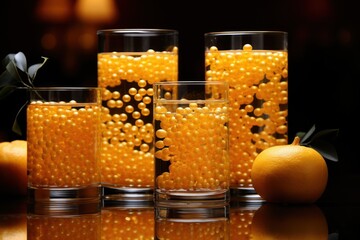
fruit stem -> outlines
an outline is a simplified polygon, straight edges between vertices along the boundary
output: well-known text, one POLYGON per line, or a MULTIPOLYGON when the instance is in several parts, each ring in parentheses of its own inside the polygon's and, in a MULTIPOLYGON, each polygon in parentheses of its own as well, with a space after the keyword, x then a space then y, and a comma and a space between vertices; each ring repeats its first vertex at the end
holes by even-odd
POLYGON ((299 136, 295 136, 294 141, 293 139, 292 145, 300 145, 300 137, 299 136))

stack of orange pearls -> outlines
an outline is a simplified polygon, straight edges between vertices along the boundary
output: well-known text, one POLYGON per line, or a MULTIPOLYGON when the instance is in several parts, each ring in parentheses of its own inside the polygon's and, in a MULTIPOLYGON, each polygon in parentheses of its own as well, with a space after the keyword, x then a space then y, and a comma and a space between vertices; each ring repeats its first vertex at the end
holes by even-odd
POLYGON ((105 240, 114 239, 154 239, 154 212, 153 208, 138 208, 140 209, 132 208, 127 209, 125 208, 112 208, 107 209, 102 209, 101 214, 101 239, 105 240))
POLYGON ((288 102, 288 57, 286 51, 253 50, 251 45, 245 44, 242 50, 219 50, 214 45, 205 53, 206 81, 225 81, 229 83, 229 153, 231 169, 230 172, 230 188, 247 187, 252 187, 251 174, 252 163, 259 152, 271 146, 287 144, 288 140, 287 130, 288 102))
POLYGON ((176 221, 162 220, 157 220, 156 223, 156 230, 155 228, 156 239, 170 239, 175 240, 192 239, 196 239, 200 240, 202 239, 206 240, 219 239, 229 239, 229 232, 228 220, 211 221, 187 222, 176 221))
POLYGON ((154 153, 153 146, 154 130, 152 122, 152 109, 153 91, 152 84, 161 81, 176 81, 178 73, 178 60, 177 47, 171 52, 157 52, 152 50, 142 53, 127 53, 123 52, 119 53, 98 53, 98 85, 102 90, 102 99, 103 103, 102 114, 102 125, 101 129, 102 135, 101 164, 101 170, 102 184, 120 187, 152 188, 154 185, 154 153))
POLYGON ((96 240, 100 239, 101 230, 100 227, 101 218, 100 214, 85 214, 81 215, 52 216, 48 215, 32 215, 28 216, 27 225, 27 240, 48 240, 50 239, 55 240, 65 240, 63 239, 80 240, 84 239, 91 240, 96 240))
POLYGON ((97 150, 98 130, 101 109, 95 104, 79 104, 74 101, 66 102, 45 102, 38 101, 30 103, 27 109, 27 127, 28 161, 28 182, 30 187, 76 187, 81 186, 98 185, 100 181, 100 174, 98 168, 97 150))
POLYGON ((229 184, 228 179, 229 170, 227 149, 228 126, 227 107, 220 103, 216 103, 205 105, 198 104, 190 101, 187 107, 177 107, 173 113, 171 110, 173 106, 156 106, 154 117, 156 129, 155 153, 156 179, 156 189, 162 191, 176 190, 185 191, 204 191, 208 190, 215 191, 228 189, 229 184))

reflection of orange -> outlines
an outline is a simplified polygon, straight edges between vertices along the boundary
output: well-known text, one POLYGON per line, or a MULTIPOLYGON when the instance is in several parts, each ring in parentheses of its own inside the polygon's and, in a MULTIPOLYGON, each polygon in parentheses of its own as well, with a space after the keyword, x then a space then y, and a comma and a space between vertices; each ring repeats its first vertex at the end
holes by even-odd
POLYGON ((326 219, 320 208, 315 205, 281 205, 268 203, 263 205, 255 212, 252 223, 251 230, 252 239, 257 240, 280 240, 284 239, 305 240, 328 240, 328 228, 326 219))
POLYGON ((27 217, 26 213, 27 209, 26 202, 19 202, 14 199, 16 201, 2 202, 0 206, 0 240, 18 240, 27 239, 27 217))
POLYGON ((1 194, 8 195, 18 195, 25 196, 27 191, 27 142, 24 140, 15 140, 11 142, 0 142, 0 184, 1 194))

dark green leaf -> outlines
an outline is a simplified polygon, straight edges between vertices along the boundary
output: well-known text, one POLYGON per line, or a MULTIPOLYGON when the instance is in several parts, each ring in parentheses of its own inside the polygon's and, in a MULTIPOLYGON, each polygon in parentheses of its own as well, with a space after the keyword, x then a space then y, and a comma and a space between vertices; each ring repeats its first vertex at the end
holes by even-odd
POLYGON ((316 130, 315 123, 310 129, 309 131, 304 134, 305 135, 301 137, 300 145, 301 144, 306 144, 306 140, 308 140, 312 135, 315 131, 316 130))
POLYGON ((2 65, 3 67, 7 66, 9 62, 13 62, 14 60, 14 58, 15 54, 8 54, 2 61, 2 65))
POLYGON ((9 62, 7 66, 6 67, 6 71, 10 74, 13 79, 14 82, 20 82, 22 81, 16 66, 14 63, 15 62, 9 62))
POLYGON ((38 70, 45 64, 48 59, 49 58, 43 57, 41 58, 43 58, 43 62, 41 63, 30 66, 28 70, 28 73, 31 79, 34 80, 36 76, 38 70))
POLYGON ((0 100, 3 99, 9 95, 16 90, 16 87, 8 86, 3 86, 5 87, 1 87, 0 90, 0 100))
POLYGON ((15 79, 13 77, 8 71, 4 71, 0 76, 0 87, 8 86, 11 85, 9 86, 14 86, 19 82, 15 79))
POLYGON ((19 110, 18 113, 17 113, 13 123, 12 130, 14 132, 21 136, 22 134, 22 132, 17 120, 19 115, 24 107, 28 104, 28 100, 19 110))
POLYGON ((315 140, 311 142, 311 145, 308 145, 318 151, 323 157, 329 160, 337 162, 338 160, 338 156, 335 147, 330 143, 320 139, 320 140, 315 139, 315 140))
POLYGON ((338 157, 337 152, 335 147, 331 142, 335 140, 337 137, 339 129, 327 129, 317 132, 316 131, 315 125, 313 125, 311 129, 308 132, 304 133, 301 132, 296 135, 302 135, 301 142, 300 140, 300 145, 307 146, 311 147, 318 151, 325 159, 337 162, 338 161, 338 157))
POLYGON ((20 52, 19 51, 16 55, 15 53, 14 59, 15 65, 16 63, 17 69, 18 67, 21 71, 26 72, 27 68, 27 61, 25 56, 24 53, 20 52))

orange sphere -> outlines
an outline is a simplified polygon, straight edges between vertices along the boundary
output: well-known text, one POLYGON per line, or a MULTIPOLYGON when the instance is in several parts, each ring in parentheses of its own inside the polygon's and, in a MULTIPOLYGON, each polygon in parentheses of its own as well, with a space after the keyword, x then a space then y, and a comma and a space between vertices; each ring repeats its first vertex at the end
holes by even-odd
POLYGON ((0 142, 0 183, 1 195, 8 196, 25 196, 27 192, 27 141, 23 140, 15 140, 11 142, 0 142))
POLYGON ((296 136, 292 144, 269 147, 261 152, 254 160, 252 168, 252 180, 255 191, 265 200, 269 202, 288 203, 312 203, 318 200, 325 190, 328 178, 328 169, 325 161, 321 154, 314 149, 309 147, 299 145, 300 138, 296 136))

